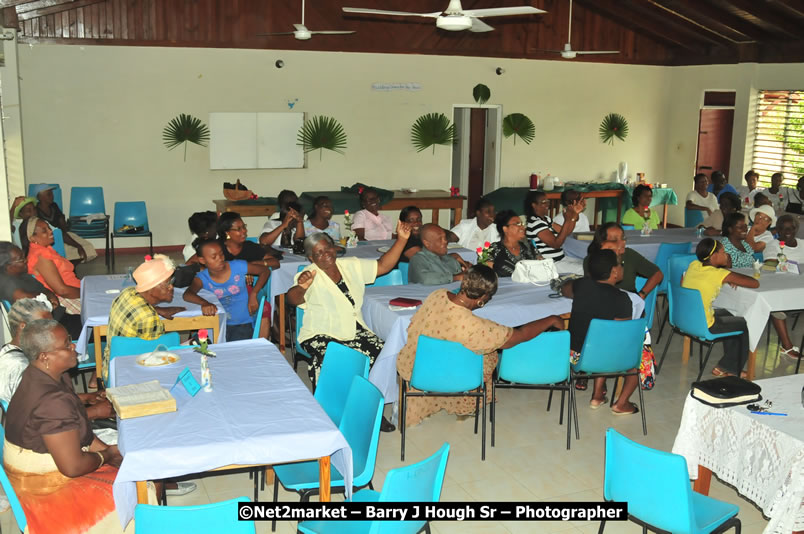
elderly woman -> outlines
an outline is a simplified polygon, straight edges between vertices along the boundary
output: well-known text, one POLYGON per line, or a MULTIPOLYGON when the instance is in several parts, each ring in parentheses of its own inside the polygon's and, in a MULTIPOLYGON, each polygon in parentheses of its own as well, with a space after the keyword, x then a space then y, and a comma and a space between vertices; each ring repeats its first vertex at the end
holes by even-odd
POLYGON ((317 196, 314 201, 312 212, 308 220, 304 221, 304 225, 305 235, 310 235, 314 233, 323 232, 330 236, 335 242, 339 241, 341 236, 339 224, 331 220, 333 213, 332 201, 326 196, 317 196))
POLYGON ((581 198, 568 206, 564 214, 564 224, 559 226, 549 218, 550 202, 543 191, 530 191, 527 196, 525 202, 525 210, 527 217, 527 227, 526 234, 528 238, 532 239, 538 253, 546 259, 551 259, 556 263, 556 267, 559 273, 567 273, 582 274, 582 263, 574 259, 566 257, 562 247, 565 241, 573 232, 585 205, 581 198))
MULTIPOLYGON (((472 311, 484 307, 497 291, 497 278, 492 269, 484 265, 476 265, 469 269, 463 279, 458 294, 440 288, 432 293, 412 317, 408 332, 407 342, 397 357, 397 371, 403 379, 409 381, 414 367, 418 340, 421 335, 457 342, 473 352, 483 356, 484 378, 490 403, 492 373, 496 367, 498 350, 512 347, 535 337, 549 328, 564 329, 564 322, 559 316, 554 315, 512 328, 475 316, 472 311)), ((416 425, 425 418, 443 409, 452 414, 463 415, 474 414, 476 401, 470 397, 408 397, 405 421, 406 426, 416 425)))
POLYGON ((775 259, 779 251, 778 243, 769 229, 776 226, 776 216, 773 208, 769 203, 752 209, 749 214, 749 218, 754 224, 746 235, 746 240, 755 252, 763 252, 763 260, 775 259))
POLYGON ((93 434, 89 418, 82 401, 74 391, 67 371, 78 363, 75 347, 65 329, 55 321, 46 319, 30 322, 23 331, 21 345, 30 365, 23 373, 18 387, 10 403, 6 420, 4 458, 5 469, 25 512, 29 532, 121 532, 112 493, 112 485, 123 457, 116 446, 105 444, 93 434))
POLYGON ((500 277, 511 277, 518 261, 541 259, 532 243, 525 236, 525 225, 517 214, 511 210, 505 210, 496 215, 495 221, 501 240, 491 244, 489 252, 495 274, 500 277))
POLYGON ((652 191, 650 187, 641 183, 634 190, 632 194, 632 208, 626 211, 622 218, 622 224, 627 225, 632 225, 636 229, 641 229, 647 224, 653 230, 657 229, 659 225, 659 217, 657 212, 649 208, 652 201, 652 191))
POLYGON ((8 313, 9 329, 12 337, 11 341, 0 348, 0 400, 8 404, 17 388, 23 373, 29 366, 29 361, 20 347, 22 334, 27 324, 40 319, 52 319, 50 303, 30 298, 23 298, 14 303, 8 313))
POLYGON ((75 265, 60 255, 52 247, 54 240, 53 232, 47 222, 37 217, 31 217, 22 223, 20 236, 23 245, 22 249, 26 252, 28 271, 43 285, 57 295, 61 304, 65 307, 68 313, 75 314, 80 314, 80 281, 75 274, 75 265))
POLYGON ((77 263, 93 261, 97 256, 94 246, 87 240, 68 230, 69 226, 63 213, 54 199, 53 190, 55 186, 48 184, 34 184, 30 190, 38 199, 37 216, 47 222, 54 228, 58 228, 62 230, 67 260, 77 263))
MULTIPOLYGON (((151 259, 147 260, 134 270, 133 277, 137 285, 123 289, 113 302, 110 311, 107 338, 111 340, 113 336, 136 337, 148 340, 156 339, 165 333, 165 328, 161 318, 172 319, 175 314, 185 310, 187 308, 177 306, 157 307, 157 304, 171 302, 174 296, 173 277, 175 266, 168 256, 157 254, 151 259)), ((108 381, 110 351, 110 344, 107 343, 103 356, 103 380, 108 381)))
POLYGON ((265 267, 279 268, 279 261, 258 244, 247 240, 248 234, 246 225, 238 213, 234 212, 225 212, 218 218, 218 236, 223 248, 224 256, 227 261, 238 259, 259 264, 265 267))
POLYGON ((719 209, 715 211, 710 215, 699 225, 704 227, 704 234, 707 236, 719 236, 722 232, 722 227, 724 219, 728 214, 740 211, 741 207, 741 203, 740 199, 736 194, 728 192, 724 192, 718 197, 719 209))

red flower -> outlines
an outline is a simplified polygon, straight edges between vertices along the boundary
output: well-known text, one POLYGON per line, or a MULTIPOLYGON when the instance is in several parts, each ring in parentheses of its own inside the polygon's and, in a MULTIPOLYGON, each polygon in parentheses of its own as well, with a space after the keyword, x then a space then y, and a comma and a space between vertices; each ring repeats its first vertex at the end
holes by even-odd
POLYGON ((750 199, 747 195, 745 198, 745 202, 748 203, 750 202, 750 199))
POLYGON ((348 216, 349 214, 349 210, 345 210, 344 213, 344 215, 348 216))
POLYGON ((258 195, 254 193, 253 192, 250 196, 250 199, 254 200, 258 198, 258 195))
POLYGON ((200 329, 198 332, 198 337, 201 342, 207 341, 208 337, 208 333, 207 329, 200 329))
POLYGON ((358 188, 358 193, 361 194, 363 193, 364 189, 362 186, 358 188))
POLYGON ((145 255, 144 259, 146 260, 144 261, 151 261, 153 259, 151 255, 145 255))
POLYGON ((486 248, 490 247, 490 242, 486 241, 484 244, 485 249, 486 248))
POLYGON ((482 253, 482 248, 480 247, 477 248, 477 253, 480 254, 482 253))
POLYGON ((780 243, 779 241, 780 247, 784 247, 785 246, 785 242, 784 241, 780 241, 780 243))

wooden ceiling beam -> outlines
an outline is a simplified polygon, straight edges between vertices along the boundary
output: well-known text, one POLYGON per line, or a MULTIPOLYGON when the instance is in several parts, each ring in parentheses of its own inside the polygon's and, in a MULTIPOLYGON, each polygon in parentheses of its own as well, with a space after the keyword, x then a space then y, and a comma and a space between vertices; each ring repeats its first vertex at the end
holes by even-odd
POLYGON ((799 23, 782 14, 777 12, 774 8, 770 7, 768 2, 764 0, 727 0, 733 11, 735 7, 739 12, 743 12, 748 15, 741 18, 752 24, 772 32, 775 30, 782 33, 794 40, 801 40, 802 36, 802 27, 799 23))
POLYGON ((20 21, 24 21, 39 17, 62 12, 98 3, 104 2, 107 0, 69 0, 69 3, 64 3, 18 13, 18 18, 20 21))
POLYGON ((23 4, 31 2, 36 0, 0 0, 0 8, 14 7, 23 4))
POLYGON ((735 37, 733 41, 743 43, 760 40, 769 37, 767 33, 742 19, 726 12, 715 8, 701 0, 648 0, 651 4, 661 5, 667 13, 680 18, 686 17, 701 25, 705 31, 717 30, 717 34, 722 35, 724 31, 731 34, 735 37))
POLYGON ((74 0, 36 0, 17 5, 16 9, 18 13, 22 13, 28 11, 38 10, 70 3, 74 2, 74 0))
POLYGON ((661 4, 653 0, 623 0, 627 10, 631 12, 633 16, 638 16, 641 24, 643 18, 649 18, 658 24, 674 32, 679 32, 687 39, 695 39, 699 41, 705 41, 712 45, 719 46, 734 46, 737 41, 711 28, 705 26, 688 17, 681 17, 667 9, 661 4))
POLYGON ((578 3, 588 10, 599 13, 608 19, 649 38, 679 48, 698 53, 704 53, 704 48, 700 42, 700 37, 683 30, 676 31, 671 25, 657 23, 651 18, 637 18, 631 9, 623 6, 623 2, 616 0, 578 0, 578 3))

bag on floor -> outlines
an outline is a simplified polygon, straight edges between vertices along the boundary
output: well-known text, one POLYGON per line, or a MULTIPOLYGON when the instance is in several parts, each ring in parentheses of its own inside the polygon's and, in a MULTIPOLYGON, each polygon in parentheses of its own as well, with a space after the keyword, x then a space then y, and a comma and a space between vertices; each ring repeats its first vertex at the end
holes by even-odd
POLYGON ((654 387, 655 379, 655 357, 651 345, 643 345, 642 358, 639 371, 640 387, 644 390, 650 390, 654 387))

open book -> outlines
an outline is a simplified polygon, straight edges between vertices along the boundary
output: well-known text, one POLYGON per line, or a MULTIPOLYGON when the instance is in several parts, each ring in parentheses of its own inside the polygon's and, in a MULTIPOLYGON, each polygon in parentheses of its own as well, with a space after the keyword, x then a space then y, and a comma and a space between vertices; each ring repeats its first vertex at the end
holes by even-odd
POLYGON ((122 419, 131 418, 176 411, 176 401, 169 391, 162 387, 157 380, 106 389, 107 397, 113 405, 118 416, 122 419))

